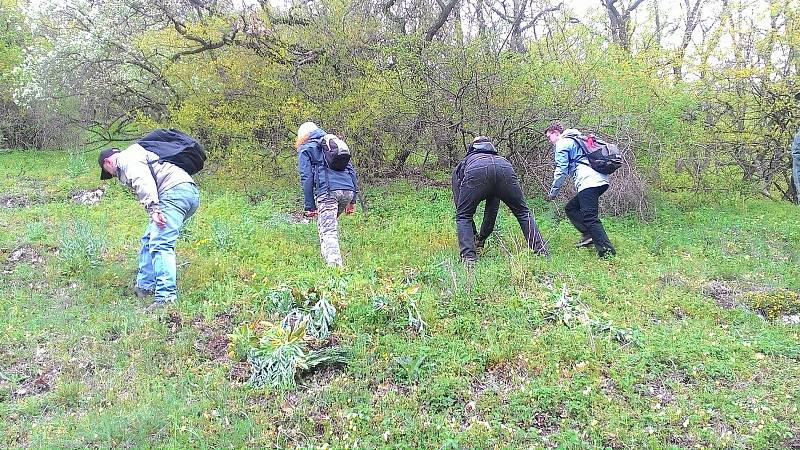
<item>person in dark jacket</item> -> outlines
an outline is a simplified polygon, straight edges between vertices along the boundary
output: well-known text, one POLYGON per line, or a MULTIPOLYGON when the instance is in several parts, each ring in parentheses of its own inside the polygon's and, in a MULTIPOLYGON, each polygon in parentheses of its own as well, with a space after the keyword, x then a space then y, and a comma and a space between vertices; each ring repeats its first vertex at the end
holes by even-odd
POLYGON ((474 139, 462 161, 455 169, 451 180, 456 211, 456 223, 461 259, 468 264, 473 264, 477 257, 476 242, 481 246, 493 230, 501 201, 509 207, 518 221, 529 247, 541 255, 548 255, 547 244, 541 236, 534 218, 527 205, 515 172, 510 162, 498 154, 490 138, 481 136, 474 139), (478 205, 486 199, 484 218, 480 232, 476 236, 476 227, 473 219, 478 205))
POLYGON ((298 128, 298 136, 295 144, 298 151, 300 183, 304 194, 304 216, 309 217, 318 217, 319 236, 322 255, 328 265, 342 267, 343 263, 338 238, 338 216, 343 212, 350 214, 354 212, 357 189, 357 175, 352 163, 348 163, 344 171, 330 169, 325 162, 321 147, 321 141, 326 133, 312 122, 305 122, 298 128))

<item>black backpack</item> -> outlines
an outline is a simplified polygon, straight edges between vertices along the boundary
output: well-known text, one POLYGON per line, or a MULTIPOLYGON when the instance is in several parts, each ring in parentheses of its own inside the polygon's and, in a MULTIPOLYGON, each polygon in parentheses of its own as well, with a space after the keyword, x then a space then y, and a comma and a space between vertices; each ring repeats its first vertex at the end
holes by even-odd
POLYGON ((346 143, 336 135, 332 134, 325 134, 320 141, 320 147, 327 167, 333 170, 340 171, 344 171, 351 159, 351 153, 346 143))
POLYGON ((617 145, 613 143, 602 140, 591 134, 589 135, 569 136, 579 147, 588 161, 588 163, 579 159, 577 163, 583 164, 602 174, 610 175, 622 166, 623 162, 622 156, 617 145))
POLYGON ((203 169, 205 161, 207 157, 203 147, 200 143, 190 136, 176 129, 156 129, 139 140, 137 143, 147 150, 152 152, 159 156, 158 160, 149 162, 150 165, 160 161, 168 162, 181 168, 191 176, 203 169))

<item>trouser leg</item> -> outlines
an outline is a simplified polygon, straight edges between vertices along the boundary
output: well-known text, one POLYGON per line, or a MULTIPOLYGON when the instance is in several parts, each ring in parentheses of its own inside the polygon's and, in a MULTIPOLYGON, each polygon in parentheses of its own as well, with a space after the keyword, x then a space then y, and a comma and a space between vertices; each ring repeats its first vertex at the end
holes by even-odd
POLYGON ((136 286, 141 289, 147 291, 153 291, 155 287, 155 273, 153 267, 153 263, 150 250, 150 242, 151 226, 155 225, 149 222, 140 241, 141 245, 138 260, 138 271, 136 281, 136 286))
POLYGON ((477 235, 478 239, 485 240, 490 236, 494 229, 499 209, 500 201, 499 197, 494 196, 487 198, 485 203, 483 220, 481 224, 480 231, 477 235))
POLYGON ((155 301, 160 302, 176 300, 177 296, 176 279, 177 271, 175 253, 175 246, 181 229, 188 218, 192 216, 199 205, 199 192, 193 184, 186 183, 175 186, 161 195, 159 206, 167 221, 165 228, 160 228, 152 222, 150 226, 149 247, 155 279, 155 301))
POLYGON ((578 195, 569 200, 565 206, 565 212, 570 221, 573 225, 582 235, 586 236, 589 232, 588 227, 584 224, 584 220, 578 195))
POLYGON ((797 202, 800 203, 800 153, 795 153, 792 155, 793 167, 793 176, 796 196, 797 198, 797 202))
POLYGON ((499 189, 498 191, 500 199, 509 207, 516 218, 525 237, 529 248, 533 249, 538 254, 546 255, 549 253, 547 245, 540 233, 534 218, 529 209, 525 200, 523 192, 516 175, 511 167, 499 166, 497 172, 499 189))
MULTIPOLYGON (((474 261, 477 257, 476 251, 474 215, 478 205, 482 201, 487 197, 486 192, 491 188, 487 184, 485 167, 473 168, 466 174, 459 191, 459 197, 457 202, 456 215, 456 226, 460 249, 461 258, 466 261, 474 261)), ((490 222, 494 222, 494 218, 489 217, 490 222)), ((484 220, 488 219, 485 214, 484 220)))
POLYGON ((338 225, 339 201, 333 196, 328 194, 324 194, 316 198, 318 217, 318 227, 321 250, 321 254, 328 265, 342 267, 343 263, 338 238, 338 225))
POLYGON ((599 218, 599 198, 607 189, 609 185, 604 185, 585 189, 579 192, 577 196, 583 221, 589 233, 592 237, 596 250, 601 257, 608 253, 615 254, 615 250, 608 237, 602 223, 599 218))

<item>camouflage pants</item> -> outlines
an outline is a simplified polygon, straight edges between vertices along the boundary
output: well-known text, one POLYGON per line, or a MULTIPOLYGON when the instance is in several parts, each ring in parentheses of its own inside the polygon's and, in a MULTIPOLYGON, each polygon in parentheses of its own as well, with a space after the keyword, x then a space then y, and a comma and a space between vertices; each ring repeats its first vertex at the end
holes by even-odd
POLYGON ((346 206, 353 201, 354 192, 346 190, 334 190, 329 193, 326 193, 316 197, 316 203, 318 214, 318 228, 322 255, 328 265, 335 266, 343 266, 343 262, 338 239, 338 222, 337 217, 344 211, 346 206))

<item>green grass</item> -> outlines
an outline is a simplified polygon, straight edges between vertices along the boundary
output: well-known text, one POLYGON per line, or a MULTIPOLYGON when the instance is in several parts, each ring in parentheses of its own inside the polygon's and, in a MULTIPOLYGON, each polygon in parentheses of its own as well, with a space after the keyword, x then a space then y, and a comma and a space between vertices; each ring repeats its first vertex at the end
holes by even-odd
POLYGON ((599 261, 592 252, 571 247, 577 236, 553 206, 535 198, 530 200, 554 257, 544 260, 522 250, 521 235, 509 211, 502 210, 497 229, 471 276, 458 262, 450 192, 398 182, 369 190, 371 211, 341 219, 341 241, 348 268, 342 273, 329 272, 320 258, 315 224, 293 224, 287 219, 302 205, 293 177, 271 180, 267 170, 234 177, 224 168, 201 176, 202 205, 178 243, 180 302, 168 311, 149 315, 131 293, 140 236, 147 217, 131 194, 113 182, 99 205, 74 204, 69 193, 100 186, 91 154, 11 152, 0 156, 0 198, 24 197, 27 206, 0 209, 0 447, 61 448, 111 447, 164 448, 324 447, 333 448, 686 448, 781 448, 800 440, 800 327, 767 321, 746 307, 747 291, 760 297, 800 290, 800 225, 797 206, 754 199, 704 200, 690 195, 659 195, 655 221, 646 224, 629 217, 604 220, 620 256, 610 261, 599 261), (270 290, 280 286, 319 286, 329 292, 339 310, 333 336, 350 354, 349 366, 312 373, 291 392, 253 388, 234 375, 238 365, 217 345, 242 324, 276 319, 266 299, 270 290), (594 320, 633 332, 633 342, 623 343, 601 328, 549 320, 547 313, 565 285, 594 320), (730 287, 736 307, 720 307, 708 287, 712 280, 730 287), (421 332, 409 326, 408 303, 414 301, 426 325, 421 332))

